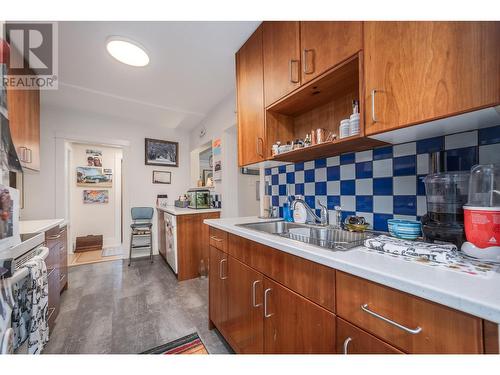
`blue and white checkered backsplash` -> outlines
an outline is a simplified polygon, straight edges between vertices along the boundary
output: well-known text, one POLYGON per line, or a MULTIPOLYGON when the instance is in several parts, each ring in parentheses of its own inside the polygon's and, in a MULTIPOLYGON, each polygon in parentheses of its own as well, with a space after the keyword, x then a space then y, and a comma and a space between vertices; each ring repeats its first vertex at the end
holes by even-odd
POLYGON ((476 163, 500 163, 500 126, 488 128, 391 146, 385 146, 371 150, 287 165, 266 169, 265 176, 273 206, 279 206, 282 217, 282 207, 287 199, 287 195, 304 195, 307 203, 320 214, 316 202, 319 201, 331 210, 337 205, 342 207, 343 219, 348 215, 364 216, 375 230, 387 231, 387 220, 393 218, 416 220, 426 213, 426 200, 423 179, 428 172, 429 152, 444 151, 449 171, 468 170, 476 163))

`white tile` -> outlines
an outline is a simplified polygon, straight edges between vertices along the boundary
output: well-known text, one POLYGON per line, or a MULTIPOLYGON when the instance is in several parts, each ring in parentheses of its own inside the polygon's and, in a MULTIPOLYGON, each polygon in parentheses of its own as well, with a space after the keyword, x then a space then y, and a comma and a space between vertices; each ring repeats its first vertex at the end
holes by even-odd
POLYGON ((288 184, 288 192, 289 196, 294 196, 295 194, 295 184, 288 184))
POLYGON ((317 202, 319 201, 319 202, 325 206, 327 206, 327 196, 325 195, 319 195, 321 196, 316 196, 316 206, 318 209, 320 208, 317 202))
POLYGON ((278 185, 272 185, 272 195, 278 195, 279 191, 279 189, 278 185))
POLYGON ((282 173, 278 175, 278 183, 281 185, 286 184, 286 174, 284 173, 282 173))
POLYGON ((373 179, 369 178, 365 179, 357 179, 355 183, 356 188, 355 193, 356 191, 356 195, 373 195, 373 179))
POLYGON ((270 183, 271 181, 271 175, 266 175, 265 178, 265 182, 270 183))
POLYGON ((304 183, 304 171, 298 171, 296 172, 295 173, 295 183, 304 183))
POLYGON ((481 164, 500 163, 500 143, 496 143, 498 144, 493 144, 481 146, 479 146, 479 163, 481 164))
POLYGON ((315 195, 315 183, 305 183, 304 186, 304 195, 308 196, 312 196, 315 195))
POLYGON ((416 216, 410 215, 394 215, 394 219, 406 220, 415 221, 417 220, 416 216))
POLYGON ((304 170, 314 169, 314 161, 306 161, 308 162, 304 162, 304 170))
POLYGON ((350 180, 355 179, 355 164, 349 164, 345 165, 341 165, 340 168, 340 179, 343 180, 350 180))
POLYGON ((336 166, 340 165, 340 157, 338 156, 333 156, 335 157, 330 157, 326 159, 326 163, 327 167, 332 166, 336 166))
POLYGON ((286 166, 286 172, 294 172, 295 168, 295 165, 293 164, 289 164, 287 165, 286 166))
POLYGON ((283 206, 284 203, 287 202, 287 196, 279 196, 279 205, 282 206, 283 206))
POLYGON ((373 151, 371 150, 366 150, 368 151, 356 152, 355 155, 355 162, 359 162, 372 161, 373 157, 373 151))
POLYGON ((423 154, 418 154, 417 157, 417 174, 428 174, 429 172, 429 156, 428 152, 423 154))
POLYGON ((417 216, 423 216, 427 211, 426 201, 426 197, 424 196, 417 196, 417 216))
POLYGON ((392 177, 393 173, 393 160, 391 159, 384 159, 380 160, 377 160, 373 161, 373 177, 392 177))
POLYGON ((340 181, 328 181, 327 184, 327 195, 340 195, 340 181))
POLYGON ((391 196, 374 196, 373 199, 373 212, 376 213, 381 213, 392 214, 393 212, 393 197, 391 196))
POLYGON ((455 149, 460 148, 475 146, 477 146, 478 142, 478 135, 475 129, 474 131, 468 132, 449 135, 445 136, 445 150, 455 149))
POLYGON ((340 201, 341 205, 341 209, 344 211, 355 211, 356 205, 355 200, 355 196, 341 196, 340 201))
POLYGON ((315 170, 315 182, 323 182, 327 180, 327 172, 326 168, 319 168, 315 170))
POLYGON ((416 154, 416 142, 411 142, 407 143, 393 146, 393 157, 398 157, 403 156, 412 155, 416 154))
POLYGON ((416 176, 399 176, 393 178, 393 183, 394 195, 416 195, 416 176))
POLYGON ((356 216, 361 216, 365 218, 365 222, 369 224, 369 229, 373 229, 373 213, 363 212, 356 212, 356 216))
POLYGON ((279 173, 278 171, 278 167, 275 167, 271 169, 271 174, 274 175, 279 173))

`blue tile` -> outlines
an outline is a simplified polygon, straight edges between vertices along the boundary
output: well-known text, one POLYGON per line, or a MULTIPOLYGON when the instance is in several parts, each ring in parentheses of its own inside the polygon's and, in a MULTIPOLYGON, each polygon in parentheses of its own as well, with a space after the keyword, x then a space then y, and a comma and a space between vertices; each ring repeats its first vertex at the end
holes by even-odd
POLYGON ((329 196, 331 195, 327 196, 327 208, 330 210, 334 210, 335 205, 336 206, 340 206, 340 196, 329 196))
POLYGON ((278 167, 278 173, 285 173, 286 171, 286 167, 285 165, 281 165, 279 166, 278 167))
POLYGON ((373 226, 374 230, 387 232, 388 230, 387 224, 387 220, 392 219, 394 215, 388 214, 379 214, 375 213, 374 216, 374 221, 373 226))
POLYGON ((277 196, 272 196, 272 206, 279 206, 279 197, 277 196))
POLYGON ((392 158, 393 154, 393 147, 391 146, 383 146, 385 147, 380 147, 373 150, 373 160, 378 160, 392 158))
POLYGON ((348 216, 354 216, 355 214, 355 212, 351 211, 342 211, 341 214, 341 219, 343 223, 348 216))
POLYGON ((340 183, 340 187, 341 195, 355 195, 355 180, 347 180, 345 181, 341 181, 340 183))
POLYGON ((279 217, 283 218, 283 207, 279 207, 279 217))
POLYGON ((305 202, 313 209, 315 209, 315 205, 316 197, 314 196, 305 196, 305 202))
POLYGON ((315 176, 315 170, 313 169, 309 169, 311 170, 305 170, 304 173, 304 182, 314 182, 315 176))
POLYGON ((295 195, 304 195, 304 184, 302 183, 299 183, 295 184, 295 195))
POLYGON ((412 195, 406 196, 394 196, 393 201, 393 213, 403 215, 412 215, 416 216, 417 209, 416 196, 412 195))
POLYGON ((353 164, 355 161, 355 153, 348 153, 346 154, 341 154, 340 157, 340 163, 341 165, 348 164, 353 164))
POLYGON ((295 166, 295 171, 303 171, 304 169, 304 162, 298 162, 300 163, 296 163, 295 166))
POLYGON ((478 147, 473 146, 471 147, 449 150, 445 151, 446 159, 446 167, 448 171, 465 171, 470 170, 472 166, 478 163, 478 147))
POLYGON ((416 155, 407 155, 409 156, 398 157, 393 159, 393 175, 396 176, 416 175, 416 155))
POLYGON ((271 176, 271 184, 274 185, 278 185, 279 181, 279 175, 276 174, 271 176))
POLYGON ((373 196, 356 196, 356 211, 359 212, 373 212, 373 196))
POLYGON ((286 173, 286 180, 287 184, 294 184, 295 182, 295 173, 293 172, 290 172, 286 173))
POLYGON ((483 129, 479 129, 478 134, 478 144, 481 145, 485 145, 489 144, 500 143, 500 126, 496 126, 495 127, 485 128, 483 129))
POLYGON ((268 193, 266 194, 271 195, 272 195, 272 187, 270 184, 268 187, 267 185, 268 193))
POLYGON ((323 159, 316 159, 314 162, 315 168, 321 168, 326 167, 326 158, 321 158, 323 159))
POLYGON ((271 168, 267 168, 266 170, 265 168, 265 173, 266 177, 267 175, 271 175, 272 168, 271 170, 271 168))
POLYGON ((285 185, 279 185, 278 192, 280 196, 286 196, 287 194, 287 186, 285 185))
POLYGON ((416 192, 417 190, 417 195, 421 196, 425 196, 426 195, 425 190, 424 177, 425 179, 426 175, 418 175, 417 178, 417 185, 416 192))
POLYGON ((417 151, 417 154, 428 153, 440 151, 444 150, 444 137, 440 136, 441 137, 437 137, 425 139, 417 141, 416 147, 417 151))
POLYGON ((315 195, 317 196, 322 195, 326 195, 327 186, 326 182, 316 182, 315 185, 315 195))
POLYGON ((321 215, 321 209, 316 209, 315 212, 318 217, 322 216, 321 215))
POLYGON ((374 178, 373 181, 373 194, 376 195, 392 195, 393 193, 393 178, 391 177, 385 177, 383 178, 374 178))
POLYGON ((330 166, 332 167, 327 167, 327 181, 336 181, 340 180, 340 166, 330 166))
POLYGON ((372 161, 365 161, 367 162, 356 163, 355 166, 356 179, 367 178, 372 178, 373 172, 373 166, 372 161))

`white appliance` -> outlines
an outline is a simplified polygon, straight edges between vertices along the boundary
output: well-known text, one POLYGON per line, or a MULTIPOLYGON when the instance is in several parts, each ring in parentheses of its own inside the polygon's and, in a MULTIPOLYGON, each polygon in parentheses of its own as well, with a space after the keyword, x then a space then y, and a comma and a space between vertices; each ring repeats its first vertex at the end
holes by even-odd
POLYGON ((168 213, 164 211, 165 230, 166 236, 166 253, 165 257, 167 262, 170 266, 176 275, 178 272, 178 265, 177 242, 177 235, 176 216, 168 213))

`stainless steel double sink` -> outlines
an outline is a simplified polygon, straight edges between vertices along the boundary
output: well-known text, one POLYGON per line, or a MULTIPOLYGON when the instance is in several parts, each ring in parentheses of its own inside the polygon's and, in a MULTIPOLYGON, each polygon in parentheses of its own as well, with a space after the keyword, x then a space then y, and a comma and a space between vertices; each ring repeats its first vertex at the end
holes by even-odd
POLYGON ((262 222, 242 224, 236 225, 241 227, 278 236, 332 250, 343 251, 348 250, 354 247, 362 245, 365 239, 371 237, 372 233, 362 232, 352 232, 335 228, 315 225, 303 224, 281 221, 271 221, 267 222, 262 222))

